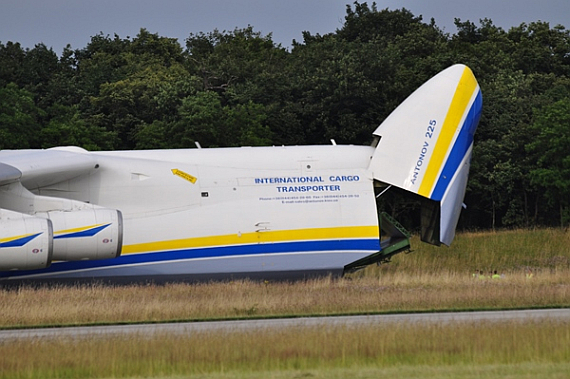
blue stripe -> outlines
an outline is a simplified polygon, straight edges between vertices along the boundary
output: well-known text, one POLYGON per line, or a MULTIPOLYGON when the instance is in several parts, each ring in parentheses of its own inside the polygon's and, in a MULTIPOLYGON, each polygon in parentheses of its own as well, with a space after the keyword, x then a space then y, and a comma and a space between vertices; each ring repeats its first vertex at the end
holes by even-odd
POLYGON ((148 263, 185 259, 226 257, 242 255, 255 255, 277 253, 312 252, 325 251, 348 251, 352 250, 376 252, 380 251, 380 242, 376 239, 354 239, 352 240, 337 240, 290 242, 245 245, 188 249, 153 253, 137 254, 131 254, 112 259, 88 261, 62 262, 55 263, 46 269, 26 271, 17 271, 0 273, 0 277, 14 277, 33 274, 50 273, 91 268, 119 266, 127 264, 148 263))
POLYGON ((72 233, 55 236, 54 235, 54 239, 71 238, 90 237, 95 235, 102 230, 106 228, 112 224, 107 224, 101 226, 90 229, 83 231, 72 233))
POLYGON ((479 89, 477 96, 470 109, 458 137, 446 162, 441 174, 430 198, 437 201, 441 201, 450 182, 454 176, 467 152, 473 142, 474 134, 481 116, 482 108, 482 94, 479 89))
POLYGON ((19 247, 23 246, 38 236, 42 234, 43 233, 38 233, 33 235, 32 235, 6 242, 0 243, 0 248, 7 247, 19 247))

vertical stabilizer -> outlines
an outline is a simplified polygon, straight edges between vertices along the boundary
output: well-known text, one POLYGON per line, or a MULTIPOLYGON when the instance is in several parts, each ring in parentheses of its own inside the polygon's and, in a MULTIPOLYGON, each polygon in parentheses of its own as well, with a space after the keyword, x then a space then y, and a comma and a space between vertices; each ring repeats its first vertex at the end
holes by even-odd
POLYGON ((482 95, 478 84, 471 70, 463 65, 454 65, 441 72, 423 85, 405 100, 373 133, 381 139, 371 160, 370 168, 375 179, 404 189, 431 200, 424 219, 429 220, 428 225, 423 225, 424 230, 423 235, 430 235, 426 242, 449 245, 453 239, 464 197, 468 174, 474 134, 481 114, 482 104, 482 95))

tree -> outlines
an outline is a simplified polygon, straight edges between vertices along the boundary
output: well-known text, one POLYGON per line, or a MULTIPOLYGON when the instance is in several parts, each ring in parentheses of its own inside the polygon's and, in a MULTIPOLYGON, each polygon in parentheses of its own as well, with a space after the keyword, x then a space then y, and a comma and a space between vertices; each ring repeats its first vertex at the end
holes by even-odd
POLYGON ((394 40, 398 36, 404 35, 408 32, 411 25, 418 25, 422 23, 422 16, 416 17, 409 10, 405 9, 391 11, 387 8, 379 12, 375 2, 370 8, 366 2, 362 3, 354 1, 354 11, 351 5, 346 5, 346 13, 344 25, 336 34, 340 39, 350 42, 356 41, 365 42, 380 42, 387 43, 394 40))
POLYGON ((570 98, 564 98, 545 108, 538 114, 532 128, 536 133, 535 140, 527 145, 528 151, 537 156, 537 167, 530 171, 531 181, 545 190, 547 198, 551 204, 559 204, 560 226, 567 225, 570 221, 570 102, 570 98))
POLYGON ((234 107, 224 106, 224 118, 223 122, 225 131, 222 141, 222 146, 260 146, 272 144, 271 132, 266 123, 266 116, 264 107, 259 104, 255 104, 252 100, 245 104, 238 104, 234 107))
POLYGON ((76 52, 79 57, 78 68, 80 75, 86 79, 83 86, 86 90, 86 94, 92 94, 81 102, 82 115, 88 123, 111 132, 118 137, 115 148, 128 149, 144 146, 163 146, 166 140, 165 136, 155 143, 150 143, 149 136, 160 137, 155 132, 150 133, 151 129, 158 130, 154 127, 146 131, 144 130, 158 121, 172 122, 182 98, 195 91, 196 82, 184 67, 182 48, 175 39, 165 38, 141 29, 140 33, 131 41, 122 39, 117 36, 112 40, 107 37, 99 36, 93 37, 90 45, 86 49, 76 52))
POLYGON ((509 31, 509 38, 515 43, 516 47, 512 52, 516 67, 526 73, 538 72, 545 73, 553 73, 557 75, 561 75, 570 76, 570 57, 568 53, 570 50, 570 31, 566 30, 563 26, 557 26, 551 29, 548 22, 532 22, 528 25, 524 23, 517 27, 513 28, 509 31))
POLYGON ((0 43, 0 87, 3 87, 10 83, 14 83, 20 86, 24 67, 25 51, 19 43, 7 42, 6 45, 0 43))
POLYGON ((33 96, 30 92, 18 88, 16 84, 11 83, 0 89, 0 149, 17 149, 37 147, 37 135, 39 128, 38 119, 41 115, 41 110, 36 107, 33 100, 33 96))
POLYGON ((194 95, 184 98, 179 110, 180 121, 174 124, 172 129, 169 132, 173 146, 178 147, 192 147, 196 141, 197 141, 205 147, 213 147, 220 146, 221 135, 224 131, 219 127, 223 112, 220 97, 217 93, 210 91, 206 92, 202 91, 194 95))
MULTIPOLYGON (((191 34, 186 43, 187 67, 191 74, 200 78, 202 82, 201 91, 216 92, 223 113, 216 126, 220 131, 215 138, 202 135, 199 140, 203 146, 211 146, 213 140, 217 146, 235 146, 241 144, 251 145, 270 144, 275 137, 274 143, 283 143, 287 138, 279 138, 283 127, 289 130, 294 116, 289 112, 283 111, 291 98, 290 83, 293 79, 287 65, 289 56, 286 50, 273 42, 270 34, 265 36, 249 27, 242 29, 236 29, 230 32, 215 31, 207 34, 201 33, 195 35, 191 34)), ((188 113, 183 109, 186 131, 197 128, 188 123, 188 113)), ((297 137, 296 142, 301 140, 296 132, 292 132, 297 137)))
MULTIPOLYGON (((260 78, 260 76, 278 72, 283 68, 282 64, 287 54, 284 48, 275 44, 272 40, 271 34, 265 36, 249 27, 242 29, 237 28, 231 32, 221 32, 217 30, 207 34, 202 33, 190 35, 186 42, 187 65, 189 70, 192 74, 202 78, 204 90, 213 90, 223 95, 230 87, 240 84, 250 87, 261 82, 267 82, 267 78, 260 78)), ((264 94, 253 90, 250 94, 250 100, 257 101, 256 97, 271 96, 271 91, 264 94)))

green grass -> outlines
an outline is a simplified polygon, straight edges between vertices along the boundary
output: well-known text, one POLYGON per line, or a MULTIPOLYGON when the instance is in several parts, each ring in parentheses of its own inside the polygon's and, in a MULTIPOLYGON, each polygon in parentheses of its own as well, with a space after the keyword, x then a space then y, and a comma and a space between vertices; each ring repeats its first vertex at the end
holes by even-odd
POLYGON ((0 345, 0 378, 175 377, 279 377, 342 377, 348 373, 353 377, 371 377, 380 373, 393 373, 406 372, 412 377, 418 377, 423 372, 428 377, 452 377, 469 373, 473 375, 485 373, 491 377, 498 377, 508 372, 518 372, 522 375, 543 370, 554 378, 568 372, 570 357, 570 327, 568 323, 543 321, 537 322, 473 323, 442 325, 426 325, 398 324, 389 326, 343 327, 307 327, 277 330, 261 330, 246 332, 211 332, 188 335, 163 334, 148 338, 139 336, 20 341, 0 345), (512 370, 520 364, 527 366, 523 369, 512 370))
POLYGON ((373 266, 366 270, 367 275, 380 275, 387 271, 404 271, 408 273, 439 273, 443 271, 458 273, 472 272, 474 270, 482 270, 486 273, 492 270, 516 275, 523 273, 528 268, 540 273, 549 273, 558 270, 565 270, 570 269, 570 231, 566 229, 537 229, 533 230, 509 230, 493 232, 458 233, 451 247, 436 247, 420 242, 417 237, 412 238, 412 254, 398 254, 389 265, 382 266, 382 270, 378 270, 373 266))

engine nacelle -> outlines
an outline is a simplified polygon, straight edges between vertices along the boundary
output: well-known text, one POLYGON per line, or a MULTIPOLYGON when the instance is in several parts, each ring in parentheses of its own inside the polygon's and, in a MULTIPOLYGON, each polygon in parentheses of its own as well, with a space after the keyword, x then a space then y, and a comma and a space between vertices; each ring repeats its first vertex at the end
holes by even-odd
POLYGON ((16 212, 0 209, 0 271, 42 269, 50 266, 52 259, 52 254, 53 250, 52 239, 53 234, 51 221, 47 219, 39 218, 16 212))
POLYGON ((117 210, 94 207, 93 208, 71 211, 60 211, 38 212, 36 216, 48 218, 53 223, 53 260, 73 261, 82 260, 94 260, 116 258, 121 254, 123 230, 121 213, 117 210))

